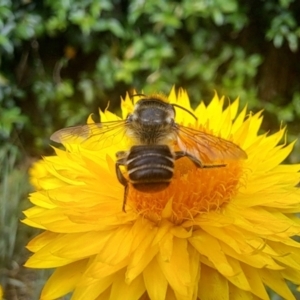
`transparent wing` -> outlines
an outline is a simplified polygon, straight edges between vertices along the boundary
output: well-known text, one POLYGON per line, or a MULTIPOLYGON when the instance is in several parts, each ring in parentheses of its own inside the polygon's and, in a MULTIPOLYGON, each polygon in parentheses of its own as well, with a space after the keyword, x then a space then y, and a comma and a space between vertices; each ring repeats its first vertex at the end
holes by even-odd
POLYGON ((74 143, 87 144, 91 145, 94 144, 100 147, 106 147, 121 141, 124 136, 126 127, 126 120, 117 120, 119 121, 114 121, 99 123, 88 124, 84 125, 64 128, 57 131, 51 135, 50 139, 55 142, 60 143, 74 143))
POLYGON ((208 165, 212 165, 221 163, 226 161, 244 159, 248 158, 246 152, 237 145, 229 141, 198 130, 178 125, 176 125, 177 131, 177 143, 180 149, 186 152, 196 158, 200 160, 203 164, 208 165))

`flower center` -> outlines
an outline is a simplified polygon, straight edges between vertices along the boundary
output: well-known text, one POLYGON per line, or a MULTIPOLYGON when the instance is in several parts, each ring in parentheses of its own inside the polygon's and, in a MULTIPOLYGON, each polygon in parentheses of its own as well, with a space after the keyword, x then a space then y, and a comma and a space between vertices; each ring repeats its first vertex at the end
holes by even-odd
POLYGON ((171 213, 166 217, 175 224, 179 224, 186 220, 191 219, 202 213, 220 209, 222 205, 228 203, 236 193, 240 185, 239 183, 242 173, 242 167, 240 162, 230 162, 225 167, 205 168, 198 168, 186 157, 176 161, 174 176, 169 186, 164 190, 157 192, 153 191, 141 192, 136 190, 130 185, 128 197, 128 205, 135 209, 137 213, 154 222, 158 222, 165 217, 164 211, 169 202, 171 205, 171 213))

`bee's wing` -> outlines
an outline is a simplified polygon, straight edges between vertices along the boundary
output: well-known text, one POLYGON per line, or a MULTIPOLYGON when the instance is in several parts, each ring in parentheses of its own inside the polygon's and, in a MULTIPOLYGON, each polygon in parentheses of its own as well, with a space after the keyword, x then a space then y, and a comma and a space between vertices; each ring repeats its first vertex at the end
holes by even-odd
POLYGON ((229 141, 198 130, 186 127, 180 125, 176 125, 177 129, 177 143, 180 149, 186 152, 194 157, 198 159, 205 165, 213 165, 232 160, 246 159, 248 154, 237 145, 229 141))
POLYGON ((102 147, 108 146, 115 143, 119 142, 124 136, 126 127, 125 126, 126 120, 118 120, 114 121, 99 123, 95 123, 78 126, 69 127, 61 129, 53 133, 50 138, 53 141, 59 143, 64 143, 68 142, 77 143, 94 143, 98 145, 102 143, 102 147))

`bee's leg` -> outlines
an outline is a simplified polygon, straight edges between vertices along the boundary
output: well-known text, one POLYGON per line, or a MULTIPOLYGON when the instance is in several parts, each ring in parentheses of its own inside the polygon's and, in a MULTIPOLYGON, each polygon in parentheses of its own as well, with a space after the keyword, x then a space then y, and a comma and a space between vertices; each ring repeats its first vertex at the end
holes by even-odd
POLYGON ((126 165, 126 161, 127 157, 126 153, 122 151, 116 153, 117 158, 118 158, 115 165, 116 174, 119 181, 124 187, 124 194, 122 210, 125 212, 126 212, 125 206, 126 206, 128 191, 128 181, 123 174, 120 168, 120 166, 122 166, 126 165))
POLYGON ((116 174, 119 181, 122 185, 126 187, 128 185, 128 181, 123 174, 120 168, 121 165, 125 165, 121 162, 117 161, 115 165, 116 174))
POLYGON ((200 160, 188 153, 183 151, 179 151, 175 152, 175 160, 176 160, 183 157, 187 157, 199 168, 208 168, 225 167, 226 165, 227 164, 210 165, 204 165, 200 160))
POLYGON ((128 183, 125 187, 124 191, 124 195, 122 208, 123 212, 127 213, 126 212, 126 206, 128 191, 128 183))
POLYGON ((183 157, 188 157, 197 167, 201 168, 205 167, 204 166, 200 160, 199 160, 195 157, 183 151, 179 151, 175 152, 175 160, 179 159, 183 157))
POLYGON ((215 168, 222 167, 226 167, 227 164, 218 164, 216 165, 203 165, 202 168, 215 168))

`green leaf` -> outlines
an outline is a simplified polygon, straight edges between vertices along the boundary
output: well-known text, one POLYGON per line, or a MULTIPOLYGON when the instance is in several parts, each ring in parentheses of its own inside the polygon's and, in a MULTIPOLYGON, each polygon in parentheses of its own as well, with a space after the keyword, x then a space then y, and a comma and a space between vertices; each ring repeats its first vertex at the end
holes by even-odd
POLYGON ((281 47, 283 43, 284 38, 282 34, 280 33, 279 33, 275 35, 273 39, 274 46, 277 48, 281 47))

